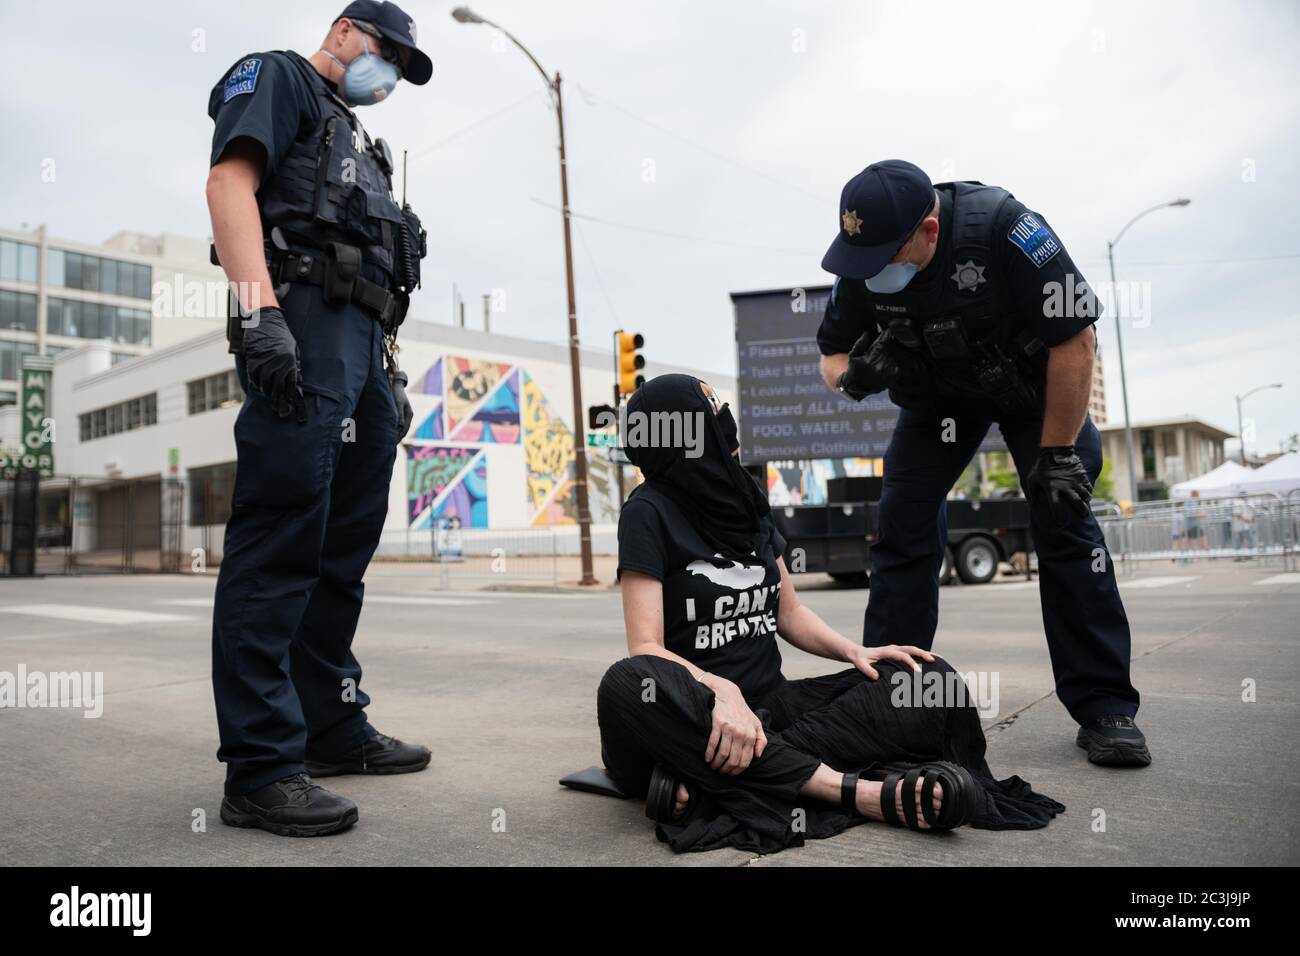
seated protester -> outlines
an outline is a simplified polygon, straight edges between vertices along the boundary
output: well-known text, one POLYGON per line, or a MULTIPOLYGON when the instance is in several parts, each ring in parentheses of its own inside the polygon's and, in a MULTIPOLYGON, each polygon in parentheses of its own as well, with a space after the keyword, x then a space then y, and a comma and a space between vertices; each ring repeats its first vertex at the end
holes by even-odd
MULTIPOLYGON (((737 425, 728 408, 698 379, 684 375, 659 376, 642 386, 629 400, 625 451, 647 480, 626 500, 619 523, 619 565, 629 657, 612 665, 598 688, 598 719, 606 772, 627 794, 646 797, 657 835, 679 852, 732 847, 764 853, 826 837, 871 818, 914 829, 950 829, 964 824, 990 829, 1031 829, 1043 826, 1065 808, 1018 779, 994 780, 985 759, 986 738, 964 685, 946 662, 915 646, 864 647, 835 632, 798 598, 782 557, 785 543, 770 519, 765 490, 739 465, 737 425), (808 653, 853 665, 846 670, 813 679, 787 680, 782 674, 777 636, 808 653), (638 421, 653 424, 655 413, 676 413, 693 424, 680 431, 677 447, 649 447, 637 438, 638 421), (908 693, 942 683, 945 693, 908 693)), ((642 426, 640 439, 665 430, 642 426)))

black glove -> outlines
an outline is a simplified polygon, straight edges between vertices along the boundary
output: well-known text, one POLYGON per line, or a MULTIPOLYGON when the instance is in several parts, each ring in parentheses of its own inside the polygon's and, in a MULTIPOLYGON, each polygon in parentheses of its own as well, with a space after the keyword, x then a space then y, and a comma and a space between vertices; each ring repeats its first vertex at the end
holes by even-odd
POLYGON ((409 381, 407 374, 399 369, 394 368, 390 374, 390 383, 395 402, 399 415, 397 439, 399 443, 407 434, 413 421, 414 412, 405 392, 405 387, 409 381))
POLYGON ((306 421, 306 409, 302 386, 301 368, 297 346, 280 308, 270 307, 256 310, 243 324, 243 354, 251 387, 269 398, 282 418, 295 412, 299 421, 306 421))
POLYGON ((848 366, 837 382, 838 389, 857 402, 870 395, 885 391, 897 380, 900 370, 899 364, 889 347, 892 340, 890 330, 886 330, 873 338, 870 332, 866 333, 857 340, 849 354, 848 366))
POLYGON ((1045 507, 1057 526, 1064 526, 1073 516, 1086 516, 1090 511, 1089 505, 1092 495, 1092 486, 1085 468, 1074 447, 1070 446, 1043 447, 1027 478, 1026 495, 1036 507, 1045 507))

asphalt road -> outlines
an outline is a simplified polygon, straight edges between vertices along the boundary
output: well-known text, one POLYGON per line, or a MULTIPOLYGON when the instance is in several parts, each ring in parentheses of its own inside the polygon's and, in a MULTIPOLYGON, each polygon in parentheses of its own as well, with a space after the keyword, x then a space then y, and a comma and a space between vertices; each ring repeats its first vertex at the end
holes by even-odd
MULTIPOLYGON (((0 672, 103 672, 103 710, 96 719, 70 708, 0 708, 0 860, 11 865, 556 864, 705 865, 1300 864, 1300 576, 1244 564, 1156 566, 1121 584, 1134 630, 1134 680, 1144 698, 1139 720, 1156 757, 1152 767, 1139 771, 1093 768, 1074 744, 1074 726, 1054 696, 1035 587, 1017 583, 944 588, 938 649, 960 670, 998 675, 998 709, 987 721, 990 763, 997 775, 1018 774, 1069 807, 1042 831, 919 834, 873 824, 765 858, 733 851, 675 856, 656 840, 640 804, 560 789, 556 778, 599 761, 594 692, 605 667, 624 652, 618 594, 537 594, 434 591, 424 565, 375 565, 356 646, 371 697, 370 720, 383 731, 432 747, 433 765, 425 773, 385 778, 338 777, 329 785, 360 803, 359 826, 323 840, 293 840, 224 827, 218 819, 222 780, 209 678, 212 577, 150 576, 0 580, 0 672), (1245 681, 1253 681, 1255 700, 1242 700, 1245 681)), ((850 636, 859 631, 866 591, 835 589, 808 578, 806 601, 850 636)), ((785 646, 787 676, 811 676, 839 668, 785 646)))

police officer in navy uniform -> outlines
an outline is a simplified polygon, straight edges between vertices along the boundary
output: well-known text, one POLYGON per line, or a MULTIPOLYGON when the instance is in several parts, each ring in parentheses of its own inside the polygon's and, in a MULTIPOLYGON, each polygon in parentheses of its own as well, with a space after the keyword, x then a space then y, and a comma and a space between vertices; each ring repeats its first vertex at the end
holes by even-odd
POLYGON ((366 720, 360 668, 351 646, 362 604, 362 579, 384 527, 396 447, 409 428, 412 412, 403 388, 407 380, 392 358, 394 338, 419 275, 426 240, 416 215, 392 199, 392 157, 384 141, 369 138, 353 109, 386 100, 400 79, 421 86, 431 78, 431 60, 416 48, 415 23, 394 3, 360 0, 347 6, 310 59, 284 50, 241 57, 213 88, 208 107, 215 126, 207 191, 216 252, 238 300, 227 328, 245 399, 236 421, 237 473, 215 598, 213 633, 213 682, 220 737, 219 759, 228 765, 221 820, 289 836, 312 836, 346 829, 359 819, 356 804, 314 783, 313 778, 343 774, 390 774, 423 770, 431 752, 377 732, 366 720))
POLYGON ((1140 699, 1130 680, 1130 633, 1109 553, 1088 501, 1102 462, 1099 433, 1086 413, 1096 349, 1097 300, 1046 220, 1003 189, 969 181, 934 185, 920 168, 902 160, 875 163, 848 182, 841 195, 838 233, 822 264, 837 277, 818 339, 826 383, 854 400, 885 391, 901 411, 885 459, 877 538, 870 550, 870 594, 864 620, 864 645, 904 642, 930 649, 937 624, 939 574, 947 538, 945 497, 997 422, 1029 499, 1032 535, 1038 556, 1043 620, 1059 698, 1080 727, 1075 741, 1095 764, 1143 767, 1151 762, 1145 738, 1133 722, 1140 699))

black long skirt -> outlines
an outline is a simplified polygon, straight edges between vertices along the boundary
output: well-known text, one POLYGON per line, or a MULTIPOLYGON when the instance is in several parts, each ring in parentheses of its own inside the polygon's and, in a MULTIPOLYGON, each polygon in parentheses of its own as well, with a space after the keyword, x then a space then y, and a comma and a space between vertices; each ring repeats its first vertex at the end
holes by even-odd
MULTIPOLYGON (((817 678, 785 681, 776 691, 751 705, 764 724, 769 744, 741 775, 728 775, 711 769, 703 758, 712 725, 713 692, 693 678, 683 665, 654 656, 639 656, 618 661, 604 674, 596 702, 605 770, 627 793, 644 798, 656 763, 672 771, 692 795, 692 810, 681 824, 658 824, 656 835, 680 853, 730 847, 767 854, 811 839, 826 838, 865 821, 861 815, 800 796, 799 790, 822 762, 841 772, 860 770, 878 762, 951 761, 967 768, 979 784, 973 826, 986 829, 1033 829, 1045 826, 1065 805, 1035 792, 1019 777, 995 780, 985 760, 986 742, 977 712, 968 695, 925 706, 899 706, 892 678, 903 666, 887 660, 874 665, 881 676, 873 682, 855 668, 817 678)), ((922 664, 924 672, 954 673, 945 660, 922 664)))

